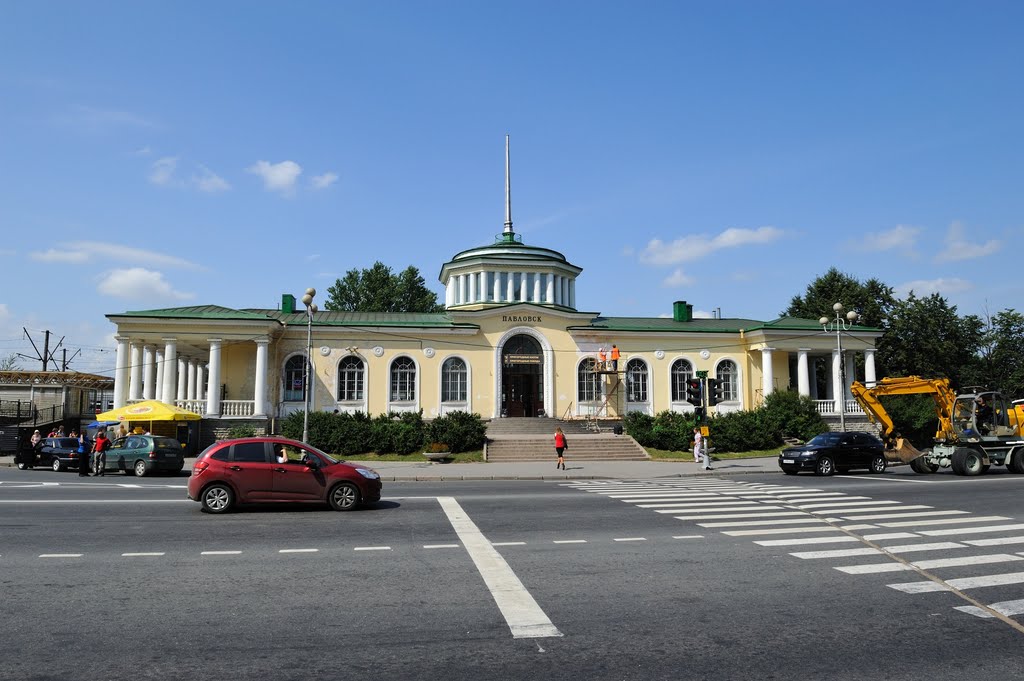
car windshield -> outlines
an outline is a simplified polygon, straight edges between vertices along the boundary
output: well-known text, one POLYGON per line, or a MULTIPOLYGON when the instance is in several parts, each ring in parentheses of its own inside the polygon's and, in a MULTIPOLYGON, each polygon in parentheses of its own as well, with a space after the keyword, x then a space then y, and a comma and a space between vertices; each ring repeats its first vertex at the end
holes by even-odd
POLYGON ((333 457, 310 445, 304 445, 304 448, 310 450, 324 459, 330 464, 338 463, 341 460, 333 457))
POLYGON ((175 439, 167 437, 153 437, 154 447, 159 447, 176 449, 180 449, 180 443, 175 439))
POLYGON ((838 444, 839 440, 839 434, 835 433, 823 433, 816 436, 809 441, 807 445, 826 446, 830 446, 838 444))

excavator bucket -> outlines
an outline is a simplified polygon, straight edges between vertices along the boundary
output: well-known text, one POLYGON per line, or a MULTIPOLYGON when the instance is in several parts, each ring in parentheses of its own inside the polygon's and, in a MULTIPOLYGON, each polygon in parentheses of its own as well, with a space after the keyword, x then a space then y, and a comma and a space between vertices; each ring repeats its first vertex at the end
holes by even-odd
POLYGON ((895 460, 910 464, 908 463, 924 455, 923 453, 914 447, 908 439, 898 437, 886 443, 885 455, 888 460, 895 460))

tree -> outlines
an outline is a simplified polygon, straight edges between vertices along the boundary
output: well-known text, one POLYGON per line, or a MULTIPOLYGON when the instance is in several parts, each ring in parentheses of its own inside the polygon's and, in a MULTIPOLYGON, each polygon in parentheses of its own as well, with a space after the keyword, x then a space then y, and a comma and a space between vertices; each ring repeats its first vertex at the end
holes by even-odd
POLYGON ((843 304, 846 309, 858 312, 861 316, 859 324, 879 328, 896 302, 892 288, 873 278, 862 283, 853 276, 841 272, 834 267, 808 285, 804 296, 794 296, 783 315, 810 319, 833 316, 833 305, 838 302, 843 304))
POLYGON ((16 354, 12 353, 4 357, 0 358, 0 371, 15 371, 20 369, 18 358, 16 354))
POLYGON ((445 308, 437 302, 437 296, 426 287, 425 281, 416 267, 410 266, 397 275, 392 272, 391 268, 378 261, 368 269, 352 269, 328 288, 325 308, 330 310, 368 312, 442 312, 445 308))
POLYGON ((987 316, 980 352, 976 361, 964 378, 970 383, 999 390, 1011 398, 1024 396, 1024 316, 1011 309, 1006 309, 993 316, 987 316))
POLYGON ((983 338, 983 321, 975 315, 958 316, 956 306, 950 306, 947 300, 937 293, 918 299, 911 290, 906 299, 895 303, 883 325, 885 332, 878 342, 879 362, 884 371, 882 375, 897 376, 919 375, 926 377, 949 377, 954 387, 961 388, 965 377, 969 376, 969 368, 975 364, 983 338))

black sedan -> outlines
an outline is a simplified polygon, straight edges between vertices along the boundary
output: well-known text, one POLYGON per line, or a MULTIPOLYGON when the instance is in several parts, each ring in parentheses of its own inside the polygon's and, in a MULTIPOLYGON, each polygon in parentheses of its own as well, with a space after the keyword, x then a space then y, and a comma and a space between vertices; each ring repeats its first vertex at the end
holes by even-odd
MULTIPOLYGON (((77 470, 79 466, 79 455, 77 451, 79 444, 77 438, 69 437, 47 437, 40 441, 34 450, 27 450, 19 453, 16 457, 17 467, 22 470, 29 469, 35 466, 45 466, 50 467, 55 471, 62 471, 70 468, 77 470)), ((86 460, 89 454, 85 454, 86 460)))
POLYGON ((872 473, 883 473, 887 466, 883 442, 872 435, 862 432, 827 432, 816 436, 805 444, 784 449, 779 456, 779 465, 783 472, 789 475, 793 475, 801 471, 811 471, 818 475, 827 476, 837 472, 844 473, 852 469, 866 469, 872 473))

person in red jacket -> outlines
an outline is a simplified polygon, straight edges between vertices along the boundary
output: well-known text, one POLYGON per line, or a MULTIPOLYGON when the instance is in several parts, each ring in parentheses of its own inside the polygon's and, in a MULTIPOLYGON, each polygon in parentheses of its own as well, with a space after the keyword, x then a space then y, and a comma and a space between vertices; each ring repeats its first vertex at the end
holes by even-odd
POLYGON ((556 469, 560 469, 565 470, 565 466, 563 453, 567 448, 567 440, 564 433, 560 427, 556 427, 554 438, 554 442, 557 455, 557 460, 556 469))
POLYGON ((106 452, 110 445, 110 441, 107 437, 105 430, 101 428, 98 432, 93 447, 94 459, 93 464, 95 469, 93 475, 100 476, 105 476, 106 452))

